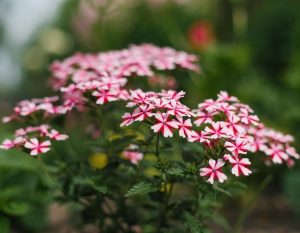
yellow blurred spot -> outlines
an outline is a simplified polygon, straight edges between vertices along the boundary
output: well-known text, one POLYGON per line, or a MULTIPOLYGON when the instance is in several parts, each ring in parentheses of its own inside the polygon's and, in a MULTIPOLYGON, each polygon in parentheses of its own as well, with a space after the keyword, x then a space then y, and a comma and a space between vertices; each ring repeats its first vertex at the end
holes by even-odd
POLYGON ((158 170, 154 168, 146 168, 148 169, 144 169, 146 170, 144 171, 146 176, 151 177, 155 175, 159 175, 160 174, 158 170))
POLYGON ((144 159, 148 161, 157 161, 157 156, 154 154, 147 154, 144 159))
POLYGON ((90 156, 89 161, 90 165, 94 168, 102 169, 103 168, 107 165, 108 161, 108 158, 106 154, 104 153, 98 152, 100 153, 96 153, 90 156))
MULTIPOLYGON (((168 193, 169 192, 170 192, 172 184, 171 186, 171 183, 167 183, 166 188, 168 193)), ((161 192, 165 192, 165 187, 163 184, 160 190, 161 192)))
POLYGON ((141 133, 133 130, 131 129, 126 129, 125 131, 126 135, 131 135, 137 137, 134 139, 139 140, 143 140, 144 142, 145 138, 144 134, 141 133))
POLYGON ((121 137, 121 135, 119 134, 112 133, 114 134, 110 134, 108 137, 108 140, 111 141, 118 139, 122 138, 121 137))
POLYGON ((40 36, 39 41, 41 46, 46 52, 56 54, 64 54, 70 50, 72 46, 72 42, 73 42, 70 36, 65 32, 64 31, 57 28, 48 28, 42 32, 40 36))

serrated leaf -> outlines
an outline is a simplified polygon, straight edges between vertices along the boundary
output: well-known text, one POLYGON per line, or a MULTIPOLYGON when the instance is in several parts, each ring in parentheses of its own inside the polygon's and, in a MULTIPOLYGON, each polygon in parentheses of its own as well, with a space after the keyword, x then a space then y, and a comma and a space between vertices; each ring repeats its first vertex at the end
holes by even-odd
POLYGON ((125 197, 128 197, 136 195, 140 195, 155 191, 156 191, 156 187, 151 183, 143 182, 144 181, 140 182, 132 187, 125 195, 125 197))
POLYGON ((180 168, 171 168, 167 170, 167 174, 175 176, 184 176, 184 170, 180 168))
POLYGON ((199 220, 190 214, 186 212, 184 214, 185 220, 185 224, 186 228, 190 230, 191 233, 202 233, 203 231, 203 227, 199 220))

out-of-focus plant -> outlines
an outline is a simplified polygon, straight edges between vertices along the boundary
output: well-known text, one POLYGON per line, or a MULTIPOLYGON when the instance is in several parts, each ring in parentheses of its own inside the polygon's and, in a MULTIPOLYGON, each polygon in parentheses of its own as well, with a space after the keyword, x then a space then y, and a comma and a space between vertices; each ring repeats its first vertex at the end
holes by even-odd
POLYGON ((52 198, 50 194, 53 187, 53 183, 49 178, 41 165, 39 160, 32 160, 22 153, 18 151, 13 151, 5 153, 1 150, 0 159, 0 186, 1 190, 0 199, 0 231, 4 233, 19 229, 25 229, 29 231, 35 232, 43 229, 47 222, 46 215, 47 217, 47 206, 52 198))
POLYGON ((81 217, 77 227, 90 223, 97 225, 102 232, 209 232, 208 222, 223 223, 223 228, 229 228, 216 211, 221 200, 216 197, 222 194, 229 195, 238 186, 242 186, 236 177, 249 176, 253 171, 251 162, 260 157, 246 156, 251 152, 261 152, 266 155, 263 159, 267 165, 285 163, 291 168, 299 155, 291 145, 294 137, 279 132, 265 126, 254 113, 253 109, 222 90, 215 99, 208 99, 199 103, 197 108, 193 110, 182 103, 185 91, 165 90, 153 91, 150 84, 158 74, 164 77, 168 71, 173 72, 177 69, 182 69, 176 76, 189 72, 199 72, 200 68, 196 65, 197 57, 185 52, 179 52, 169 47, 160 48, 150 44, 133 45, 126 49, 90 54, 78 53, 62 61, 55 61, 51 67, 52 75, 50 83, 59 96, 20 101, 14 109, 12 114, 4 118, 4 122, 16 121, 25 123, 27 127, 16 130, 13 138, 4 140, 0 148, 5 150, 17 148, 31 155, 32 162, 45 162, 49 173, 59 192, 54 193, 56 200, 77 204, 81 217), (70 132, 71 143, 55 142, 67 140, 69 136, 61 133, 51 126, 56 123, 70 132), (50 151, 52 146, 52 155, 46 160, 43 154, 50 151), (135 108, 131 111, 125 112, 124 101, 127 108, 135 108), (79 139, 72 143, 72 137, 79 139), (89 132, 88 137, 83 131, 89 132))

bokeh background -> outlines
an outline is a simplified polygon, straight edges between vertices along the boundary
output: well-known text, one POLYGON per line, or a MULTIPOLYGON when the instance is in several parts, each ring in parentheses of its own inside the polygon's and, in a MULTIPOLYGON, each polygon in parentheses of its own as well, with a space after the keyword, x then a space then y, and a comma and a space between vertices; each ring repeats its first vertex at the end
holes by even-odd
MULTIPOLYGON (((180 87, 187 92, 186 103, 195 107, 199 99, 212 98, 221 90, 225 90, 252 106, 263 121, 269 126, 295 136, 295 146, 300 152, 300 1, 296 0, 283 1, 279 0, 42 0, 0 0, 0 117, 8 114, 16 101, 26 98, 38 97, 52 94, 47 81, 50 74, 47 66, 56 59, 62 59, 76 52, 93 52, 125 48, 130 44, 148 42, 161 46, 171 46, 178 50, 184 50, 199 55, 203 73, 180 78, 180 87)), ((223 210, 229 220, 234 221, 241 213, 245 215, 245 232, 300 232, 300 171, 298 162, 293 170, 282 166, 264 168, 257 174, 248 179, 249 188, 237 197, 226 200, 223 210), (272 177, 270 183, 257 195, 255 190, 259 189, 262 181, 270 173, 272 177)), ((0 231, 8 224, 5 218, 13 219, 13 228, 19 232, 43 232, 51 222, 52 206, 49 219, 49 185, 38 164, 33 163, 26 158, 12 159, 13 152, 0 151, 0 231), (21 200, 8 206, 4 204, 9 200, 21 200)), ((14 125, 0 125, 0 140, 11 134, 14 125)), ((54 208, 54 215, 64 213, 56 213, 63 210, 54 208)))

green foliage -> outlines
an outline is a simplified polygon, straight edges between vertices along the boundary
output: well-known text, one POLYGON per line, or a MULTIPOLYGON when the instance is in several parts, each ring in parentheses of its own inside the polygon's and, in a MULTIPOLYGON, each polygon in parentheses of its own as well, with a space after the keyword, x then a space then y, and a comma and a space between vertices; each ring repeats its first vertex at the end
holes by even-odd
POLYGON ((199 219, 196 218, 190 214, 186 212, 184 214, 185 220, 185 224, 186 228, 190 231, 188 232, 195 233, 204 233, 204 228, 200 222, 199 219))
POLYGON ((0 233, 9 233, 10 231, 10 223, 8 219, 4 217, 0 217, 0 233))
POLYGON ((156 191, 156 188, 152 183, 140 182, 136 184, 125 194, 125 197, 130 197, 136 195, 140 195, 147 194, 147 193, 156 191))
POLYGON ((35 221, 26 222, 27 215, 46 208, 51 199, 50 190, 52 190, 53 184, 40 161, 29 157, 25 154, 20 152, 13 151, 0 154, 0 186, 1 190, 0 195, 0 214, 7 217, 1 217, 1 225, 4 225, 0 229, 5 232, 5 229, 12 225, 12 227, 17 223, 23 223, 28 230, 36 230, 43 229, 46 225, 46 217, 45 213, 37 216, 36 217, 35 221), (8 217, 13 217, 11 223, 8 217))
POLYGON ((293 209, 299 216, 300 212, 300 202, 299 198, 300 192, 300 172, 298 171, 290 171, 283 177, 283 181, 282 182, 285 195, 287 196, 291 203, 293 207, 293 209))
MULTIPOLYGON (((208 185, 198 176, 199 170, 207 156, 202 146, 196 143, 171 143, 161 140, 160 158, 147 159, 155 153, 154 134, 149 134, 145 128, 137 130, 133 126, 133 135, 119 129, 120 116, 125 110, 116 104, 112 106, 113 112, 103 108, 100 113, 91 113, 95 125, 100 125, 104 129, 100 138, 95 140, 78 135, 85 135, 86 119, 65 120, 59 119, 55 122, 61 126, 65 124, 69 128, 77 128, 70 135, 70 142, 55 145, 55 150, 42 160, 47 168, 39 160, 33 159, 20 152, 0 152, 0 233, 10 232, 9 227, 15 224, 22 225, 28 231, 41 231, 46 224, 45 211, 50 199, 79 205, 78 215, 82 217, 78 225, 90 222, 99 226, 102 232, 116 232, 116 228, 121 229, 124 224, 132 225, 141 224, 145 233, 159 232, 158 228, 167 233, 178 232, 207 232, 204 222, 213 221, 226 229, 226 221, 217 215, 215 210, 220 208, 220 200, 231 198, 247 187, 244 183, 231 180, 225 185, 208 185), (145 154, 144 162, 136 166, 123 159, 120 154, 131 143, 137 144, 145 154), (107 164, 102 168, 91 167, 88 160, 91 155, 99 152, 108 156, 107 164)), ((172 73, 178 82, 178 87, 189 93, 185 103, 195 107, 199 99, 210 97, 220 90, 226 90, 251 104, 267 123, 276 127, 280 124, 283 130, 295 134, 300 139, 300 129, 299 34, 299 2, 293 1, 288 3, 278 0, 269 0, 256 5, 256 1, 228 1, 226 8, 222 8, 223 1, 190 1, 186 6, 176 4, 172 1, 163 5, 151 6, 147 5, 147 1, 132 1, 123 7, 112 7, 115 1, 109 1, 101 7, 93 7, 97 20, 87 27, 86 33, 78 33, 73 19, 79 16, 81 22, 88 18, 78 15, 80 5, 78 1, 69 0, 62 8, 58 18, 52 27, 70 36, 70 49, 57 54, 47 53, 41 48, 40 35, 27 48, 38 48, 45 54, 47 62, 78 51, 95 51, 126 47, 130 43, 153 42, 159 45, 169 45, 198 54, 201 58, 202 75, 187 74, 179 71, 172 73), (201 50, 193 49, 188 38, 188 32, 191 25, 201 19, 207 20, 212 27, 217 29, 215 34, 220 35, 213 46, 201 50), (238 26, 244 17, 249 19, 243 34, 233 35, 239 30, 238 26)), ((33 70, 25 67, 24 74, 26 78, 13 99, 18 99, 25 96, 39 96, 45 93, 45 77, 49 75, 45 64, 41 69, 33 70)), ((282 182, 286 195, 298 212, 299 208, 299 172, 288 172, 284 177, 282 182)), ((272 169, 264 169, 253 182, 255 186, 272 169)), ((134 80, 144 89, 148 86, 140 80, 134 80)), ((277 169, 281 173, 286 173, 285 169, 277 169)))
POLYGON ((183 177, 185 175, 185 171, 183 169, 179 168, 171 168, 167 170, 167 174, 173 176, 178 176, 183 177))

